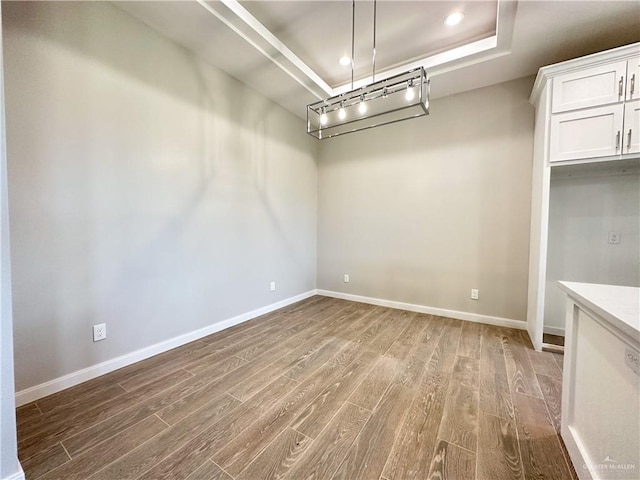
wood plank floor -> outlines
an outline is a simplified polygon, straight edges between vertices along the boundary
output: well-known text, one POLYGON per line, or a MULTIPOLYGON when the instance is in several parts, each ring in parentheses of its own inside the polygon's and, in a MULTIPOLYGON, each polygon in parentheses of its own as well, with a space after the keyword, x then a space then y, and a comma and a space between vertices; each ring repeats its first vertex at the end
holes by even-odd
POLYGON ((42 399, 17 409, 19 455, 28 480, 70 480, 179 479, 198 480, 345 479, 399 480, 424 479, 577 479, 558 433, 562 358, 550 353, 534 352, 524 332, 317 296, 42 399))

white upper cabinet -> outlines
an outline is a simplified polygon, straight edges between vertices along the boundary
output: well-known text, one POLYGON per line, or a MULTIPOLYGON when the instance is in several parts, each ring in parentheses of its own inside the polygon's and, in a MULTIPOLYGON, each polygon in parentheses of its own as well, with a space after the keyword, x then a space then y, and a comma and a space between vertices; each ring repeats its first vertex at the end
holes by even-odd
POLYGON ((622 154, 632 154, 640 152, 640 99, 625 103, 624 122, 624 132, 622 136, 622 154))
POLYGON ((631 45, 565 62, 540 69, 531 98, 539 112, 543 111, 547 119, 545 136, 547 144, 540 144, 545 150, 545 163, 553 165, 563 162, 585 162, 614 160, 639 153, 640 121, 639 117, 640 85, 640 42, 631 45))
POLYGON ((550 135, 550 160, 554 162, 616 155, 621 154, 624 104, 617 104, 563 113, 551 116, 550 135))
POLYGON ((624 101, 627 72, 627 61, 622 61, 569 73, 553 78, 552 97, 552 113, 558 113, 577 109, 604 105, 624 101))

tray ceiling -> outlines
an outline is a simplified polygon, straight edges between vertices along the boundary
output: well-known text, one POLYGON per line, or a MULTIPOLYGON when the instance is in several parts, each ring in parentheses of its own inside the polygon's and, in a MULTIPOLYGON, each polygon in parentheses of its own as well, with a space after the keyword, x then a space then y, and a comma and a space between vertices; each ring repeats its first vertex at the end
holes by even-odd
MULTIPOLYGON (((640 10, 636 1, 498 1, 472 0, 424 1, 379 0, 377 13, 376 80, 418 65, 425 66, 432 80, 432 98, 443 96, 535 74, 541 66, 634 42, 640 41, 640 10), (464 11, 464 20, 454 28, 444 25, 445 17, 454 10, 464 11)), ((305 109, 307 104, 350 88, 350 68, 339 64, 338 59, 351 49, 351 1, 287 1, 187 0, 183 1, 150 1, 114 2, 117 6, 208 62, 255 89, 301 118, 305 118, 305 109)), ((368 83, 371 79, 373 9, 371 0, 356 1, 355 58, 356 86, 368 83)))

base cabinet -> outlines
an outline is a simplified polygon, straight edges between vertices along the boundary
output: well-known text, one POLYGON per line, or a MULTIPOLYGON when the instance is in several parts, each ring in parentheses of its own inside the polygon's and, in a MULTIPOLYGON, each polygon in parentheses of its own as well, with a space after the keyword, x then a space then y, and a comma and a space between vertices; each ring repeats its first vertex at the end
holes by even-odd
POLYGON ((630 316, 629 328, 619 329, 620 325, 625 326, 616 315, 608 312, 617 310, 623 300, 630 304, 626 308, 630 313, 635 308, 636 319, 640 294, 639 288, 561 282, 563 290, 568 294, 567 309, 561 419, 561 433, 579 479, 604 479, 637 480, 640 476, 640 369, 638 365, 640 346, 638 331, 632 328, 638 323, 630 316), (607 302, 614 308, 608 311, 607 302))

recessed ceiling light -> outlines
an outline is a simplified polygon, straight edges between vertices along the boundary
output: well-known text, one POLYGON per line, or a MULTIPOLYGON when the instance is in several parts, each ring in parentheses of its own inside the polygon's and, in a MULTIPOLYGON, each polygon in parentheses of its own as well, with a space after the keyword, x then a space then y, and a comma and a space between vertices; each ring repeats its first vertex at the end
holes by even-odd
POLYGON ((345 55, 344 55, 339 59, 339 63, 343 66, 349 66, 351 63, 351 59, 349 56, 345 55))
POLYGON ((464 16, 463 12, 461 11, 455 11, 448 15, 444 21, 445 25, 450 26, 454 26, 458 24, 463 20, 464 16))

